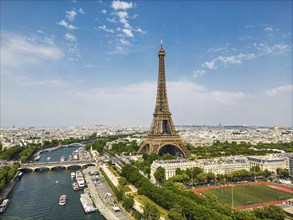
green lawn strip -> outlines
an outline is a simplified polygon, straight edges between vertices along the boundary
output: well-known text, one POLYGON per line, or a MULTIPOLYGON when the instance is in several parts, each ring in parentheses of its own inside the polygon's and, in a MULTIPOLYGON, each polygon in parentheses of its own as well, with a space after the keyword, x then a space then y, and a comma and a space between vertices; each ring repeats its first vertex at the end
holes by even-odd
POLYGON ((120 177, 116 170, 115 170, 110 166, 108 166, 109 170, 111 171, 114 176, 119 177, 120 177))
POLYGON ((168 219, 168 211, 157 204, 147 197, 143 195, 139 195, 138 193, 133 193, 132 195, 134 196, 136 200, 140 202, 141 204, 145 204, 143 203, 148 202, 155 206, 156 206, 160 213, 160 216, 165 217, 163 218, 168 219))
POLYGON ((130 192, 131 192, 131 190, 128 185, 124 186, 123 185, 123 190, 125 193, 130 192))
MULTIPOLYGON (((292 197, 293 196, 289 193, 288 193, 271 188, 267 186, 257 185, 253 186, 245 186, 237 187, 237 186, 233 188, 234 206, 235 207, 244 206, 254 204, 278 200, 288 199, 292 197)), ((232 188, 227 188, 223 189, 219 189, 209 190, 202 191, 203 194, 207 196, 216 196, 218 199, 219 203, 224 204, 232 205, 232 188)))

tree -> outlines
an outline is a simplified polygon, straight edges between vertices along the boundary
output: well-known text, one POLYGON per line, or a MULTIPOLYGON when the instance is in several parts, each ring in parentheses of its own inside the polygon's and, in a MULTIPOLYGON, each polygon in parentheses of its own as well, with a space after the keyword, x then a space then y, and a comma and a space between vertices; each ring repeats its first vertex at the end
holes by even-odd
POLYGON ((271 172, 266 169, 265 169, 263 173, 263 175, 266 177, 268 177, 273 173, 271 172))
POLYGON ((289 177, 289 171, 287 169, 277 168, 277 173, 280 177, 287 178, 289 177))
POLYGON ((15 146, 11 147, 7 149, 6 149, 2 152, 1 153, 0 158, 4 160, 11 160, 18 156, 18 155, 23 149, 22 147, 18 146, 15 146))
POLYGON ((253 213, 256 217, 260 219, 271 220, 281 220, 285 219, 285 214, 283 210, 279 207, 275 206, 268 206, 261 208, 257 208, 253 209, 253 213))
POLYGON ((251 213, 253 212, 247 211, 242 211, 244 210, 241 211, 233 212, 233 219, 236 220, 248 220, 246 219, 253 220, 257 220, 257 218, 251 213))
POLYGON ((168 218, 171 220, 183 220, 187 219, 183 217, 182 212, 182 208, 179 204, 175 204, 173 208, 172 207, 168 213, 168 218))
POLYGON ((257 173, 261 171, 260 167, 258 165, 256 166, 255 166, 251 168, 250 169, 251 172, 253 172, 257 173))
POLYGON ((85 147, 85 150, 89 151, 90 149, 93 145, 92 143, 87 143, 85 147))
POLYGON ((160 166, 161 167, 158 167, 154 174, 154 176, 156 180, 159 184, 163 183, 165 179, 165 170, 164 168, 160 166))
POLYGON ((125 195, 123 198, 122 203, 123 207, 125 207, 125 209, 129 211, 133 206, 134 204, 134 200, 133 196, 129 195, 125 195))
POLYGON ((123 187, 120 185, 118 185, 116 196, 118 201, 122 201, 124 193, 123 187))
POLYGON ((181 168, 176 168, 175 173, 175 175, 180 175, 184 173, 185 172, 180 169, 181 168))
POLYGON ((201 173, 197 175, 196 177, 200 183, 201 182, 202 182, 206 180, 207 178, 207 174, 205 173, 201 173))
POLYGON ((120 177, 118 180, 120 186, 124 186, 127 185, 127 181, 125 177, 120 177))
POLYGON ((143 209, 143 213, 142 215, 143 219, 148 220, 159 220, 160 218, 160 214, 158 208, 153 205, 148 202, 147 201, 144 205, 143 209))
POLYGON ((171 181, 176 182, 184 182, 190 180, 189 176, 186 174, 184 173, 180 175, 176 175, 170 178, 171 181))

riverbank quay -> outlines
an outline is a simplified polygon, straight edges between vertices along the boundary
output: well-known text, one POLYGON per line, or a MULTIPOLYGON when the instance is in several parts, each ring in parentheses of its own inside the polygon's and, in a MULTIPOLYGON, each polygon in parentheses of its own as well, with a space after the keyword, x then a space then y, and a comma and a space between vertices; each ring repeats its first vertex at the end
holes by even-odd
POLYGON ((90 175, 91 170, 92 171, 97 170, 97 167, 89 167, 83 171, 89 192, 94 203, 101 215, 102 215, 108 220, 128 220, 132 218, 127 215, 128 214, 121 211, 120 212, 116 212, 112 209, 113 205, 109 201, 109 195, 113 195, 113 194, 110 188, 107 184, 106 181, 102 181, 98 184, 94 183, 90 175))
MULTIPOLYGON (((100 166, 100 167, 108 177, 109 179, 115 187, 118 187, 119 183, 119 182, 118 178, 114 175, 108 167, 107 164, 104 164, 100 166)), ((143 209, 144 205, 141 203, 134 197, 134 204, 132 208, 141 214, 143 214, 143 209)), ((129 187, 131 191, 126 193, 129 194, 131 194, 130 195, 137 192, 137 188, 135 186, 131 185, 129 185, 129 187)))
POLYGON ((0 195, 0 204, 4 199, 8 198, 8 197, 10 193, 13 189, 15 185, 17 182, 21 177, 19 177, 19 175, 20 171, 18 171, 13 178, 5 187, 1 192, 0 195))

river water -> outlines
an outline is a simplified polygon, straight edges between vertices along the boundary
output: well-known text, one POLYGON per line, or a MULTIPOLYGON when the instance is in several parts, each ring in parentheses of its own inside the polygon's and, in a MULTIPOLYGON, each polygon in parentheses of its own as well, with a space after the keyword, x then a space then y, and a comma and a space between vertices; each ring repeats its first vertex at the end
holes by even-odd
MULTIPOLYGON (((26 172, 20 180, 16 184, 9 197, 10 202, 4 214, 0 215, 0 220, 50 220, 78 220, 83 219, 90 220, 94 219, 101 220, 105 219, 98 212, 89 214, 85 214, 79 199, 83 190, 77 191, 72 190, 72 181, 70 175, 70 173, 77 170, 68 169, 70 170, 60 170, 37 172, 26 172), (61 206, 58 204, 59 198, 63 194, 67 194, 67 202, 65 206, 61 206)), ((64 155, 66 159, 73 151, 79 148, 79 146, 73 146, 75 147, 64 148, 49 152, 45 152, 41 154, 41 161, 48 161, 47 158, 51 157, 50 161, 59 161, 60 157, 64 155)))

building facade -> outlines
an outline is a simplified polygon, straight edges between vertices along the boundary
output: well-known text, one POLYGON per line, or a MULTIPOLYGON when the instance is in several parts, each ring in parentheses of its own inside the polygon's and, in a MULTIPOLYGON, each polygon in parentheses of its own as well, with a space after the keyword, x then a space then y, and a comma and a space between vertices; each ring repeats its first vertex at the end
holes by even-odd
POLYGON ((255 166, 259 166, 261 170, 265 170, 267 169, 268 171, 276 173, 277 168, 287 169, 289 168, 288 157, 279 156, 272 154, 271 155, 263 156, 249 156, 247 157, 249 164, 250 168, 252 168, 255 166))
POLYGON ((155 183, 156 181, 154 175, 154 174, 158 167, 161 167, 165 169, 165 175, 166 179, 168 179, 174 176, 175 176, 176 169, 179 168, 182 170, 186 170, 188 168, 198 167, 199 165, 198 161, 192 160, 178 159, 176 160, 157 160, 152 163, 151 167, 151 171, 150 175, 151 177, 151 181, 155 183))
POLYGON ((202 168, 205 173, 209 173, 210 172, 216 174, 227 174, 237 170, 250 170, 248 161, 246 157, 220 157, 222 158, 217 158, 210 160, 202 160, 202 162, 200 164, 200 168, 202 168))
POLYGON ((200 160, 188 160, 184 159, 170 160, 157 160, 152 163, 151 168, 151 181, 155 183, 154 173, 159 166, 165 169, 166 179, 168 179, 174 176, 177 168, 180 168, 181 170, 185 170, 188 168, 198 167, 203 169, 204 173, 225 174, 227 174, 237 170, 246 170, 248 171, 255 166, 259 166, 261 170, 266 170, 276 173, 277 168, 288 169, 289 167, 290 174, 292 177, 293 167, 293 156, 289 157, 284 155, 270 155, 266 156, 250 156, 246 157, 242 156, 233 156, 217 158, 200 160))

